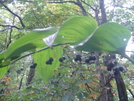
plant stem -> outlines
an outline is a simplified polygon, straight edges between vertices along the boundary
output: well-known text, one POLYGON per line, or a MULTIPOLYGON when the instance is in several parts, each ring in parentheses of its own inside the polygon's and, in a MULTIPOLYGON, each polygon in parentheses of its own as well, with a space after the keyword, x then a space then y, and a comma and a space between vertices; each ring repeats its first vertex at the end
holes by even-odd
POLYGON ((127 55, 125 54, 120 54, 124 57, 127 58, 130 62, 134 64, 134 60, 127 55))
MULTIPOLYGON (((44 48, 43 48, 34 52, 29 53, 24 55, 20 57, 15 60, 11 61, 11 65, 12 64, 21 59, 30 55, 43 51, 52 47, 46 47, 44 48)), ((62 45, 65 45, 63 44, 56 44, 54 45, 52 46, 54 47, 62 45)), ((69 44, 67 43, 66 43, 64 44, 69 44)))

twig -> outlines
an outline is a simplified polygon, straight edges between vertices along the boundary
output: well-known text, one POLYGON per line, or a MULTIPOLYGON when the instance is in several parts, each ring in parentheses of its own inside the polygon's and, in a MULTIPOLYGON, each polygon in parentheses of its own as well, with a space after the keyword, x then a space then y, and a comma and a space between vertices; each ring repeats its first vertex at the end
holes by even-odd
POLYGON ((132 96, 134 99, 134 95, 131 90, 132 89, 128 89, 132 96))
POLYGON ((109 77, 109 79, 105 84, 105 86, 107 86, 113 78, 113 77, 112 75, 110 79, 109 77))
POLYGON ((124 51, 127 52, 134 52, 134 51, 124 51))
POLYGON ((25 73, 24 71, 20 82, 19 90, 20 89, 21 89, 23 78, 25 73))
MULTIPOLYGON (((19 30, 23 29, 18 27, 17 26, 7 25, 1 25, 0 23, 0 26, 4 27, 8 27, 15 28, 19 30)), ((4 30, 6 30, 5 28, 4 30)))
POLYGON ((62 2, 47 2, 50 3, 73 3, 79 6, 77 2, 73 1, 64 1, 62 2))
POLYGON ((6 28, 2 30, 0 30, 0 32, 3 32, 9 30, 11 28, 6 28))
POLYGON ((19 16, 12 11, 5 5, 2 3, 1 3, 8 11, 19 19, 22 26, 24 29, 25 26, 21 18, 19 17, 21 16, 19 16))
POLYGON ((12 28, 10 28, 9 39, 9 41, 6 47, 8 48, 8 47, 12 41, 11 39, 12 37, 12 28))
POLYGON ((84 16, 88 16, 87 12, 86 11, 82 5, 80 1, 81 0, 77 0, 77 2, 73 1, 69 1, 57 2, 47 2, 50 3, 72 3, 80 7, 82 11, 82 13, 84 16))
POLYGON ((95 9, 90 5, 84 1, 80 1, 82 2, 88 6, 94 11, 96 11, 96 9, 95 9))
MULTIPOLYGON (((85 86, 89 89, 91 89, 96 92, 99 92, 97 91, 96 91, 86 83, 85 82, 85 86)), ((84 80, 85 78, 82 74, 81 72, 81 76, 84 80)))
POLYGON ((120 54, 124 57, 127 58, 130 62, 134 64, 134 60, 125 54, 120 54))
POLYGON ((45 27, 44 23, 41 21, 40 20, 36 15, 33 9, 32 11, 35 17, 43 26, 44 27, 45 27))
MULTIPOLYGON (((33 54, 36 53, 43 51, 51 47, 46 47, 44 48, 43 48, 34 52, 29 53, 16 59, 17 60, 13 60, 9 63, 12 64, 21 59, 28 56, 33 54)), ((67 44, 68 44, 70 43, 66 43, 62 44, 56 44, 52 46, 54 47, 62 45, 67 44)), ((6 65, 2 65, 0 68, 2 68, 9 65, 10 64, 4 64, 6 65)))
POLYGON ((62 75, 57 82, 59 82, 64 76, 65 75, 62 75))

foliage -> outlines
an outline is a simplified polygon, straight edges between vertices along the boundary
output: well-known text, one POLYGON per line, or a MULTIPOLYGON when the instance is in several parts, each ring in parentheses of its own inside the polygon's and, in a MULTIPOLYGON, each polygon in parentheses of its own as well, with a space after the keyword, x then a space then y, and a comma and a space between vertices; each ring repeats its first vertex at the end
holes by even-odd
MULTIPOLYGON (((130 33, 129 30, 128 30, 122 26, 115 23, 108 23, 103 25, 96 29, 97 25, 96 27, 95 21, 91 18, 85 17, 76 17, 69 20, 62 26, 57 34, 56 43, 59 44, 69 43, 70 44, 76 44, 77 47, 78 45, 79 47, 75 49, 80 49, 80 47, 82 47, 81 50, 88 51, 110 52, 108 53, 114 52, 120 54, 125 54, 125 48, 128 41, 130 37, 130 33), (113 38, 118 41, 118 45, 113 39, 113 38), (107 30, 108 28, 109 26, 111 29, 111 31, 107 30), (80 46, 79 45, 81 41, 83 46, 80 46), (108 47, 109 45, 113 46, 113 50, 112 47, 108 47), (74 27, 74 24, 77 24, 77 26, 74 27), (82 24, 78 24, 81 22, 82 22, 84 23, 82 24), (95 40, 98 39, 95 43, 94 39, 95 40), (83 22, 86 22, 87 20, 87 24, 83 22), (77 36, 78 37, 73 37, 73 36, 77 36), (107 36, 109 35, 111 35, 111 36, 107 36), (89 45, 87 44, 88 42, 89 44, 89 45), (98 40, 100 39, 101 41, 98 40), (95 46, 98 45, 100 46, 95 46), (91 29, 90 27, 91 25, 91 29), (124 40, 125 38, 125 42, 124 40), (91 39, 91 43, 90 41, 91 39), (109 40, 109 44, 108 42, 109 40)), ((37 49, 41 48, 46 47, 43 42, 42 40, 43 36, 44 38, 48 36, 49 35, 56 33, 56 29, 52 28, 44 30, 37 30, 26 35, 19 39, 11 45, 9 47, 1 56, 1 66, 9 65, 10 59, 11 61, 20 57, 21 53, 28 51, 28 52, 31 51, 35 52, 36 47, 37 49)), ((55 39, 49 39, 49 41, 53 41, 55 39)), ((40 63, 39 61, 39 65, 40 67, 40 63)), ((42 78, 44 77, 43 75, 42 78)))
MULTIPOLYGON (((126 46, 131 34, 129 30, 125 27, 120 25, 121 24, 127 26, 131 30, 133 30, 133 20, 131 16, 133 16, 131 12, 133 9, 132 5, 128 8, 126 7, 124 8, 126 1, 113 1, 106 7, 108 21, 113 21, 119 23, 114 23, 112 22, 100 25, 102 18, 100 10, 99 3, 97 0, 71 0, 79 4, 83 5, 75 5, 70 3, 51 3, 46 0, 30 1, 20 0, 15 2, 8 0, 8 2, 5 0, 3 3, 13 11, 16 14, 21 17, 25 27, 22 26, 18 17, 10 12, 5 8, 1 6, 2 8, 0 12, 5 12, 0 19, 0 36, 1 40, 0 45, 1 50, 0 59, 0 78, 1 76, 0 85, 0 100, 10 100, 25 101, 30 100, 34 101, 41 100, 49 101, 56 100, 54 101, 78 100, 82 101, 89 100, 99 100, 103 93, 109 89, 106 84, 110 82, 112 86, 111 91, 115 101, 119 99, 117 93, 117 89, 115 81, 110 79, 106 83, 103 88, 101 81, 100 80, 102 76, 108 77, 109 75, 114 76, 114 69, 121 65, 125 70, 120 72, 125 82, 129 97, 129 100, 132 100, 131 94, 129 90, 133 91, 132 76, 133 78, 133 64, 121 57, 120 56, 124 55, 132 62, 133 60, 126 56, 125 51, 126 46), (107 72, 107 67, 104 62, 104 57, 108 55, 108 56, 112 55, 108 53, 117 53, 117 60, 110 60, 109 62, 117 61, 117 66, 113 68, 113 70, 107 72), (30 85, 26 86, 28 75, 31 69, 30 65, 37 62, 36 71, 30 85), (82 17, 80 12, 82 12, 81 6, 83 6, 86 11, 90 17, 82 17), (114 6, 112 10, 107 7, 110 5, 114 6), (95 52, 107 52, 105 53, 99 53, 98 57, 95 52), (62 61, 58 60, 63 57, 66 58, 62 61), (98 69, 97 64, 98 59, 100 66, 98 69), (92 60, 89 60, 90 57, 96 57, 92 60), (76 59, 79 54, 80 61, 76 59), (40 30, 32 30, 36 28, 40 28, 40 30), (42 29, 45 27, 49 27, 48 29, 42 29), (51 62, 46 62, 51 58, 51 62), (96 18, 95 21, 92 17, 96 18), (7 71, 7 73, 4 77, 4 75, 7 71), (79 17, 74 17, 75 16, 81 16, 79 17), (71 17, 73 18, 66 20, 71 17), (55 26, 50 28, 50 26, 55 26), (98 21, 97 18, 97 14, 98 16, 98 21), (11 3, 13 4, 6 4, 11 3)), ((52 2, 63 2, 66 0, 52 0, 52 2)), ((105 2, 106 5, 109 2, 105 2)), ((130 0, 129 3, 133 1, 130 0)))
POLYGON ((51 79, 54 74, 54 70, 57 70, 58 66, 59 68, 60 61, 59 63, 59 58, 62 57, 63 53, 62 51, 62 47, 58 46, 56 47, 55 47, 52 49, 48 49, 44 51, 34 54, 34 62, 38 64, 36 68, 37 72, 43 80, 43 81, 47 82, 51 79), (52 64, 46 64, 46 61, 51 57, 53 59, 52 64))

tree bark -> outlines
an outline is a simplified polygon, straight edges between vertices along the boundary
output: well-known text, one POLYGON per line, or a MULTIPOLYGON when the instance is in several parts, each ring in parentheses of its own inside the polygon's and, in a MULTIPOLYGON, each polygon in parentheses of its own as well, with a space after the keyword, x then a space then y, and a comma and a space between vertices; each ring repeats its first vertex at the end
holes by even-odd
POLYGON ((117 75, 115 75, 116 85, 117 83, 118 94, 120 101, 128 101, 128 98, 125 85, 121 75, 120 73, 117 75))
MULTIPOLYGON (((111 90, 111 86, 112 87, 110 83, 111 79, 110 80, 111 76, 110 73, 108 76, 104 76, 104 72, 103 74, 102 70, 100 70, 100 82, 102 87, 104 88, 105 87, 110 89, 104 89, 101 94, 100 99, 100 101, 115 101, 113 99, 113 95, 111 90)), ((102 17, 101 22, 98 22, 99 25, 103 24, 107 22, 106 14, 104 6, 104 0, 99 0, 99 2, 101 13, 101 19, 102 17)), ((104 66, 107 66, 107 62, 108 63, 110 59, 108 55, 107 56, 103 58, 104 64, 104 66)), ((99 21, 98 14, 100 12, 96 11, 95 13, 96 15, 94 16, 98 19, 95 20, 99 21)))
POLYGON ((31 85, 31 82, 34 76, 35 72, 35 68, 30 68, 30 69, 27 80, 26 85, 27 87, 30 83, 31 85))
POLYGON ((107 96, 106 101, 114 101, 113 97, 114 98, 112 91, 112 84, 111 86, 110 82, 112 79, 110 78, 113 78, 111 74, 109 74, 106 78, 106 87, 108 88, 106 92, 107 94, 107 96))
POLYGON ((104 4, 104 0, 99 0, 99 2, 101 13, 102 20, 101 24, 103 24, 107 22, 106 12, 105 11, 104 4))
POLYGON ((87 12, 86 11, 82 5, 83 4, 79 1, 81 0, 77 0, 78 6, 81 8, 83 16, 88 16, 87 12))
MULTIPOLYGON (((97 101, 114 101, 112 91, 112 87, 110 83, 110 82, 112 79, 113 78, 111 74, 110 74, 106 76, 103 74, 107 73, 107 71, 103 72, 105 71, 101 71, 103 70, 101 69, 100 68, 98 73, 100 73, 100 82, 101 86, 103 89, 99 98, 97 101)), ((107 65, 111 58, 110 57, 108 53, 107 55, 103 57, 103 62, 104 66, 108 66, 107 65)), ((99 60, 99 57, 98 58, 99 60)))

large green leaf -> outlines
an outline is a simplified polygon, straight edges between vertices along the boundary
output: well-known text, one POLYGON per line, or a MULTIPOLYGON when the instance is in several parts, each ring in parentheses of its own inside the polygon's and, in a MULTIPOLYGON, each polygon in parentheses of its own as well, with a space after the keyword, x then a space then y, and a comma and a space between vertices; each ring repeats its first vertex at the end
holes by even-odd
POLYGON ((64 43, 77 44, 81 42, 86 39, 89 35, 93 33, 93 32, 97 27, 97 23, 93 18, 89 17, 74 17, 70 19, 63 24, 60 29, 57 35, 57 37, 55 41, 55 43, 62 43, 62 44, 64 43))
POLYGON ((0 68, 0 80, 5 74, 6 72, 7 74, 8 69, 9 71, 10 66, 7 66, 3 68, 0 68))
POLYGON ((34 54, 34 62, 38 63, 37 64, 37 67, 36 68, 37 72, 41 78, 42 78, 44 82, 47 82, 51 79, 54 74, 54 70, 58 68, 60 63, 59 60, 59 59, 63 54, 63 50, 61 46, 57 46, 57 47, 52 48, 54 49, 48 49, 44 51, 34 54), (52 65, 47 65, 46 62, 51 56, 54 60, 52 63, 52 65))
POLYGON ((4 52, 0 54, 0 68, 1 68, 5 67, 9 65, 11 60, 13 60, 19 57, 19 56, 16 55, 16 56, 9 58, 11 59, 6 59, 4 58, 5 56, 6 51, 4 51, 4 52))
POLYGON ((48 36, 57 32, 57 29, 55 28, 49 28, 45 29, 35 30, 27 34, 19 39, 9 46, 9 47, 6 52, 5 57, 6 58, 10 58, 14 56, 19 55, 24 52, 36 49, 37 48, 38 48, 46 47, 46 45, 43 41, 42 39, 48 36))
POLYGON ((0 63, 2 63, 4 59, 5 52, 2 52, 0 55, 0 63))
POLYGON ((5 60, 4 56, 5 58, 5 52, 7 51, 5 51, 1 53, 0 56, 0 69, 1 67, 5 67, 8 66, 6 65, 10 63, 10 59, 5 60))
POLYGON ((124 54, 125 53, 125 49, 128 41, 131 35, 130 31, 125 27, 116 23, 107 23, 102 25, 94 32, 94 33, 92 37, 86 42, 85 43, 81 43, 81 44, 85 44, 84 45, 76 47, 77 50, 90 51, 102 52, 115 53, 122 54, 122 53, 124 54))
POLYGON ((19 57, 22 53, 32 51, 36 51, 34 50, 38 48, 39 49, 47 46, 43 41, 42 39, 47 37, 48 36, 57 32, 57 29, 55 28, 50 27, 52 28, 42 29, 35 30, 31 32, 30 32, 13 43, 12 43, 4 53, 0 54, 0 66, 6 66, 4 65, 9 64, 10 61, 19 57))

